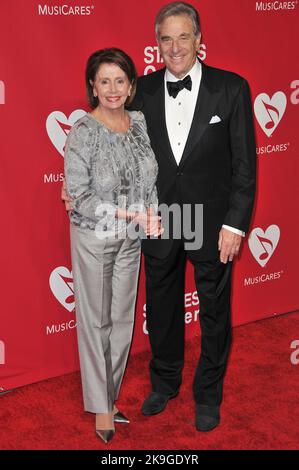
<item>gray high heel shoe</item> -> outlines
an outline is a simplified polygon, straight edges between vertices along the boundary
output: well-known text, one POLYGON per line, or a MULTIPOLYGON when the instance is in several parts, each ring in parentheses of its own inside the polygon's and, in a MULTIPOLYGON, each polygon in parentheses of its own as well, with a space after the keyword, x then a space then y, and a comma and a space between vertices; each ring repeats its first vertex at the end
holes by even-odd
POLYGON ((108 429, 104 430, 100 429, 96 429, 96 435, 106 443, 104 444, 108 444, 112 439, 114 437, 115 431, 114 429, 108 429))
POLYGON ((114 415, 114 422, 117 423, 126 423, 126 424, 130 423, 129 419, 119 411, 117 411, 114 415))

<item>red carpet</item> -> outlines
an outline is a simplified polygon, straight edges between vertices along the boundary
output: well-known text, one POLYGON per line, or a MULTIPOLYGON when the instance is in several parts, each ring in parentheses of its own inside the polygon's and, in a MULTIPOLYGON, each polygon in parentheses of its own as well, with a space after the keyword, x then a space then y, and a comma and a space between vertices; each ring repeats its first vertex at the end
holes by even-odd
POLYGON ((199 348, 199 337, 195 338, 187 343, 183 385, 179 397, 170 401, 166 411, 159 415, 147 418, 141 415, 140 408, 143 400, 149 391, 147 367, 149 354, 145 353, 131 357, 118 406, 132 420, 130 425, 118 425, 116 435, 108 448, 95 437, 93 429, 93 415, 82 411, 81 387, 79 374, 75 373, 27 386, 0 397, 0 449, 155 449, 159 450, 206 449, 299 449, 299 365, 293 365, 290 360, 290 343, 299 338, 299 316, 297 312, 235 328, 233 345, 225 384, 220 426, 209 433, 198 433, 194 427, 194 407, 192 399, 191 385, 199 348))

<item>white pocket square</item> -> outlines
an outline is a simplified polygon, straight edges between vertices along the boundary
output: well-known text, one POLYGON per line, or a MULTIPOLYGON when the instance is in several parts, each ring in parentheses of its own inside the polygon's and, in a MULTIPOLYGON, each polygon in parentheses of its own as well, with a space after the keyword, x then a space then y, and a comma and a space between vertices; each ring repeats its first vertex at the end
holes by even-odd
POLYGON ((214 115, 211 119, 209 123, 209 124, 213 124, 216 123, 221 122, 221 120, 219 116, 218 115, 214 115))

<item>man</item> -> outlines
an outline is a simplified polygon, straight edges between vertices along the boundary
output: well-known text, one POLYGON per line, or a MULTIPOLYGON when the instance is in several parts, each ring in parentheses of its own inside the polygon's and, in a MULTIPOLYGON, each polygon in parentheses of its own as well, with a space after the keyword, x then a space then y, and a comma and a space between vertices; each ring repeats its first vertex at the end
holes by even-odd
POLYGON ((156 33, 158 45, 166 68, 139 79, 133 107, 144 113, 152 146, 159 166, 159 171, 157 184, 159 204, 177 204, 182 208, 187 204, 191 209, 191 219, 195 219, 195 208, 197 204, 203 204, 203 242, 200 248, 192 249, 183 236, 180 240, 173 237, 151 240, 143 240, 142 247, 145 256, 147 323, 152 353, 150 368, 152 391, 142 406, 142 413, 147 416, 156 414, 164 410, 169 400, 178 394, 181 383, 184 358, 184 289, 185 265, 187 256, 194 266, 196 286, 200 301, 201 352, 194 378, 193 389, 196 406, 195 424, 198 431, 208 431, 219 425, 224 373, 226 368, 231 340, 230 301, 232 260, 239 253, 242 237, 248 231, 255 193, 255 144, 250 96, 247 82, 238 75, 204 65, 197 58, 201 38, 199 17, 195 7, 183 2, 173 2, 161 8, 156 17, 156 33))
POLYGON ((194 265, 196 285, 200 301, 201 353, 195 374, 193 388, 196 405, 196 428, 200 431, 208 431, 219 425, 223 380, 229 352, 231 335, 230 312, 231 262, 239 252, 242 238, 249 227, 255 192, 255 144, 250 96, 247 82, 240 76, 204 65, 197 58, 201 38, 199 16, 194 7, 182 2, 175 2, 162 7, 156 18, 156 33, 158 45, 166 68, 139 79, 134 106, 144 113, 152 146, 159 166, 157 186, 159 203, 184 205, 189 204, 195 210, 195 204, 203 204, 203 243, 200 249, 187 249, 184 240, 164 239, 143 241, 143 250, 145 257, 147 317, 147 324, 152 352, 150 367, 152 392, 143 404, 142 411, 143 415, 154 415, 164 410, 169 399, 177 395, 180 387, 184 355, 184 282, 186 256, 194 265))

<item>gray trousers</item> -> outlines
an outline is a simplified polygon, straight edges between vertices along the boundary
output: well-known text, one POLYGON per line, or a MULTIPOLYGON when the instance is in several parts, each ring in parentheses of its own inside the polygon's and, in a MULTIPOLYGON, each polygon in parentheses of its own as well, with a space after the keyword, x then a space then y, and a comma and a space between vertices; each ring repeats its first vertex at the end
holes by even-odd
POLYGON ((130 347, 134 321, 135 304, 139 271, 140 255, 140 241, 127 238, 118 240, 112 238, 98 239, 94 231, 77 227, 71 224, 71 249, 76 309, 78 344, 83 393, 84 407, 86 411, 94 413, 106 413, 112 411, 114 403, 118 397, 130 347))

